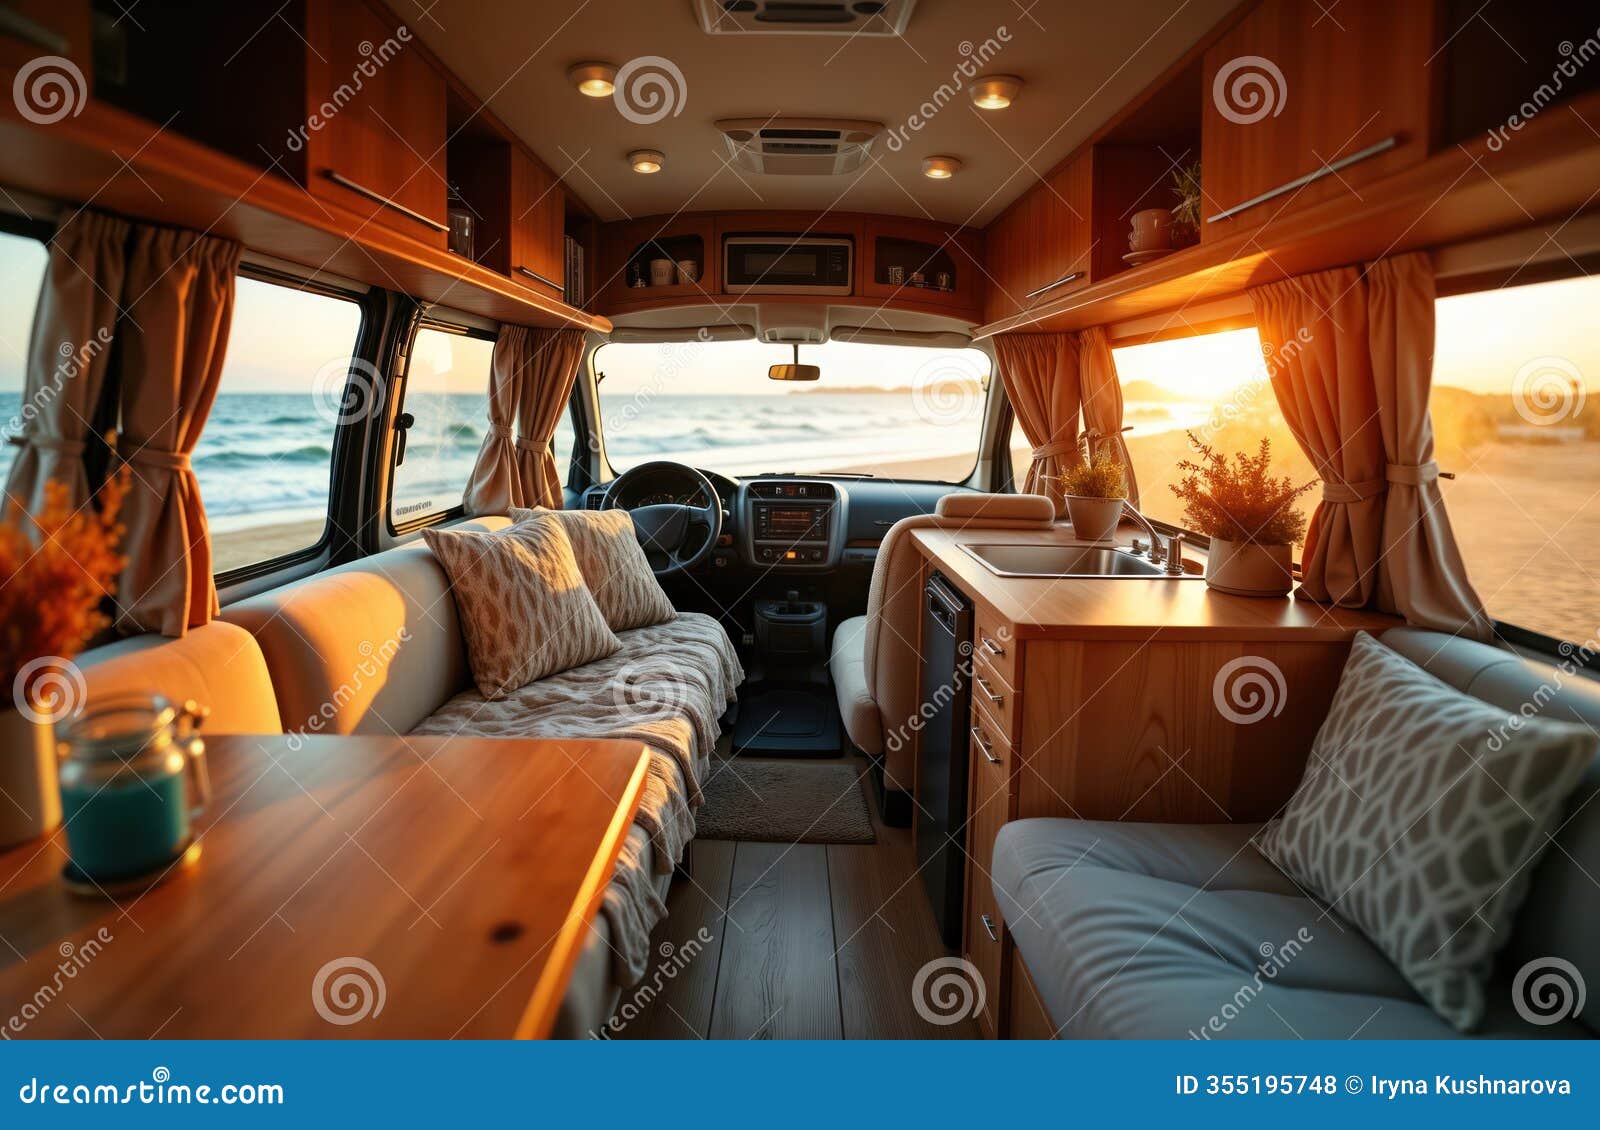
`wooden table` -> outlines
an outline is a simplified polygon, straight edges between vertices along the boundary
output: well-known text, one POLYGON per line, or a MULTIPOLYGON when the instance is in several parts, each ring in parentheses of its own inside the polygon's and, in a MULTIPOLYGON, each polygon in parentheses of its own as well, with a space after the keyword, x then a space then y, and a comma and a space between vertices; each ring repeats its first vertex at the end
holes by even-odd
POLYGON ((0 854, 0 1030, 13 1037, 196 1038, 537 1038, 548 1034, 639 801, 649 758, 636 742, 414 737, 275 737, 209 737, 213 803, 199 822, 193 858, 148 892, 106 899, 73 895, 58 880, 66 858, 64 832, 0 854))

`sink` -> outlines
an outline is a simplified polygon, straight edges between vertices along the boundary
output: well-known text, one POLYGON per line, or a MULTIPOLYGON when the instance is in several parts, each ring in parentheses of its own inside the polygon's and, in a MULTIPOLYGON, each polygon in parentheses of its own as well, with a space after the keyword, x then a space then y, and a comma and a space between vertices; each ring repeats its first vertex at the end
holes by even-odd
POLYGON ((998 576, 1056 577, 1154 578, 1167 576, 1162 566, 1133 555, 1127 550, 1077 545, 1003 544, 963 544, 962 549, 998 576))

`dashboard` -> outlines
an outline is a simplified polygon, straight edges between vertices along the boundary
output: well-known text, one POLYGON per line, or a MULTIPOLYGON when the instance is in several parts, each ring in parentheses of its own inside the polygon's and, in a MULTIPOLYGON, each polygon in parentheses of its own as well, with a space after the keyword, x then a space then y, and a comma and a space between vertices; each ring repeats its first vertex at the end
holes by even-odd
MULTIPOLYGON (((709 503, 699 486, 686 481, 684 477, 673 473, 670 469, 663 469, 631 483, 616 502, 618 508, 630 510, 652 505, 673 503, 703 508, 709 503)), ((731 513, 739 489, 736 481, 713 472, 701 470, 716 491, 725 516, 731 513)), ((592 488, 585 500, 586 507, 597 508, 604 493, 603 488, 592 488)))

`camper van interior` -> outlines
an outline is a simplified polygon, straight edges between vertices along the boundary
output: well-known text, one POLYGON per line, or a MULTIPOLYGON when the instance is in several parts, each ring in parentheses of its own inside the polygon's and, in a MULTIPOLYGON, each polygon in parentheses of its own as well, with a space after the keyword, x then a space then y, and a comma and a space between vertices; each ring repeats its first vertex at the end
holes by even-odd
POLYGON ((536 0, 0 0, 0 678, 0 1034, 6 1039, 1580 1040, 1599 1034, 1600 752, 1600 10, 1575 0, 536 0))

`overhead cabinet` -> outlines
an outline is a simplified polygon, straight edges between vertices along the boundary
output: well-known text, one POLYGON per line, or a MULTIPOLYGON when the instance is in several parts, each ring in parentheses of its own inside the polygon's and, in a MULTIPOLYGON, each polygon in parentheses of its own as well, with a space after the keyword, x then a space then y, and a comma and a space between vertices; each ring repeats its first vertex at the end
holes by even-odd
POLYGON ((984 317, 991 322, 1015 314, 1088 284, 1091 247, 1091 164, 1086 154, 1071 161, 1034 185, 986 230, 987 284, 984 317))

